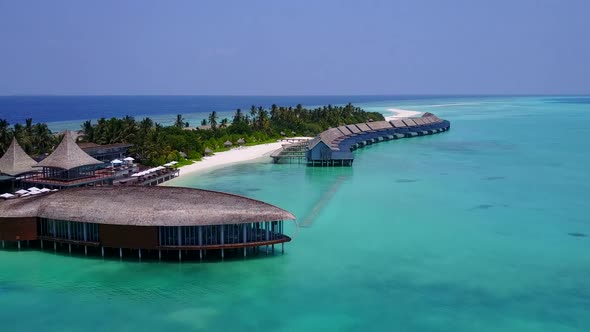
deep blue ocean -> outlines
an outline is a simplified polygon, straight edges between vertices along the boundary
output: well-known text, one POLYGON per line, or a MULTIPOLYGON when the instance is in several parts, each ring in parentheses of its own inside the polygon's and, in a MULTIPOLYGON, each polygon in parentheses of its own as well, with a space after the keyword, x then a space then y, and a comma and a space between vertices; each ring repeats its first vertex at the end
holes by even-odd
POLYGON ((436 96, 260 96, 0 96, 0 119, 7 119, 11 124, 24 122, 26 118, 32 118, 34 122, 48 122, 51 129, 55 131, 79 129, 82 122, 86 120, 95 120, 101 118, 122 117, 128 115, 140 119, 144 117, 150 117, 156 121, 165 125, 173 123, 177 114, 182 114, 191 126, 198 126, 201 120, 206 118, 209 113, 213 111, 218 112, 220 118, 226 117, 230 118, 237 108, 247 111, 253 105, 269 108, 273 103, 282 106, 295 106, 299 104, 309 107, 331 104, 342 104, 351 103, 358 105, 368 102, 389 101, 402 101, 440 99, 436 96))
MULTIPOLYGON (((81 97, 75 103, 67 97, 38 97, 38 119, 57 124, 77 124, 76 111, 65 106, 72 102, 77 110, 86 110, 80 119, 131 114, 125 103, 144 106, 135 108, 136 114, 165 114, 186 113, 193 109, 207 112, 216 106, 222 113, 254 103, 314 104, 354 102, 367 110, 388 113, 389 108, 428 111, 451 121, 451 130, 441 134, 384 142, 357 150, 353 167, 313 167, 273 164, 268 158, 181 177, 165 184, 226 191, 269 202, 294 213, 302 227, 287 222, 286 231, 294 240, 285 246, 285 254, 210 262, 176 262, 138 261, 136 257, 125 257, 123 261, 50 251, 0 249, 0 331, 296 331, 507 332, 590 332, 590 150, 586 141, 590 134, 590 98, 586 96, 496 97, 434 97, 245 97, 166 97, 102 97, 81 97), (105 113, 89 112, 92 107, 103 107, 105 113), (58 100, 43 106, 43 98, 58 100), (96 100, 96 106, 85 105, 83 101, 96 100), (196 106, 202 98, 211 104, 196 106)), ((10 112, 10 119, 24 118, 17 107, 10 112)), ((7 105, 6 98, 0 107, 4 116, 7 105)))

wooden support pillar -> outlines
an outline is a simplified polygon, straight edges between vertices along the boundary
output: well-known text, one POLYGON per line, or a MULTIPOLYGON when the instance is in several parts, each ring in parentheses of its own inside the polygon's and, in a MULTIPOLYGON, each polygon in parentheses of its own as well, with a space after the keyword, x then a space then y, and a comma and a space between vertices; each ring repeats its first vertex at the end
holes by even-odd
POLYGON ((58 243, 54 242, 54 251, 58 250, 57 249, 57 244, 58 243))
POLYGON ((43 240, 40 240, 40 244, 42 251, 44 249, 44 245, 43 240))
POLYGON ((204 251, 200 250, 199 251, 200 260, 204 259, 203 258, 203 252, 204 251))
POLYGON ((284 243, 281 243, 281 253, 284 254, 284 243))
POLYGON ((141 250, 142 249, 138 249, 138 257, 141 262, 142 255, 141 250))
POLYGON ((2 242, 2 248, 5 248, 5 241, 4 240, 0 241, 2 242))
POLYGON ((224 249, 221 249, 221 258, 224 259, 224 249))
POLYGON ((120 259, 122 259, 123 255, 122 248, 119 248, 120 259))
POLYGON ((71 249, 71 247, 72 249, 71 244, 67 245, 69 246, 69 251, 70 255, 72 251, 71 249))
POLYGON ((158 259, 161 260, 162 256, 161 249, 159 249, 158 252, 158 259))
POLYGON ((180 249, 178 252, 179 262, 183 261, 182 260, 182 252, 180 249))
POLYGON ((22 249, 21 248, 21 242, 19 241, 17 241, 18 250, 22 249))
POLYGON ((87 246, 84 246, 84 250, 86 256, 87 254, 87 246))
POLYGON ((274 244, 272 244, 271 248, 272 246, 272 253, 274 256, 274 244))
POLYGON ((101 255, 104 259, 104 247, 101 246, 101 255))

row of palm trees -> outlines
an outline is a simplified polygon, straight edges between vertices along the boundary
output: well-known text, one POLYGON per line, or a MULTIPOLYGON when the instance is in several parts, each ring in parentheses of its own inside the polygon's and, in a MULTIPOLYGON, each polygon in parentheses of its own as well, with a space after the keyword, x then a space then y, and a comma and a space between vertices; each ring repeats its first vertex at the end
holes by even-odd
POLYGON ((59 137, 56 137, 51 131, 46 124, 42 123, 33 124, 33 120, 29 118, 25 120, 25 125, 18 123, 11 127, 8 121, 4 119, 0 119, 0 155, 4 154, 8 148, 13 138, 15 137, 23 149, 31 156, 39 156, 50 152, 59 141, 59 137))
MULTIPOLYGON (((346 124, 383 120, 383 115, 377 112, 367 112, 350 104, 343 106, 337 106, 329 105, 308 109, 299 104, 295 107, 280 107, 274 104, 268 110, 261 106, 251 106, 249 114, 245 115, 241 109, 237 109, 233 117, 232 126, 240 125, 241 127, 248 126, 254 131, 261 131, 271 135, 278 132, 284 131, 301 133, 307 135, 314 135, 330 127, 335 127, 346 124)), ((228 127, 228 120, 224 118, 218 126, 218 114, 215 111, 209 114, 208 118, 202 121, 202 125, 209 124, 212 129, 223 128, 228 127)))

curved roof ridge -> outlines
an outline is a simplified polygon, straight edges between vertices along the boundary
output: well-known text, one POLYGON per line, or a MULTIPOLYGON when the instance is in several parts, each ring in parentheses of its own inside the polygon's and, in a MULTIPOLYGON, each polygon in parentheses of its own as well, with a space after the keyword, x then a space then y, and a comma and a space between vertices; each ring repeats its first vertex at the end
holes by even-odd
POLYGON ((295 216, 289 212, 273 205, 243 196, 215 191, 178 187, 169 187, 149 186, 143 187, 122 186, 118 187, 87 187, 73 188, 46 194, 0 202, 0 217, 34 217, 81 222, 117 225, 148 226, 196 226, 261 222, 281 220, 296 220, 295 216))
POLYGON ((33 167, 38 163, 30 157, 22 148, 19 144, 15 137, 13 139, 9 147, 5 153, 0 159, 0 173, 15 176, 25 173, 34 171, 33 167))
POLYGON ((102 162, 92 157, 82 150, 76 143, 70 131, 67 131, 58 147, 47 157, 38 163, 37 167, 48 167, 59 168, 67 170, 78 167, 103 164, 102 162))

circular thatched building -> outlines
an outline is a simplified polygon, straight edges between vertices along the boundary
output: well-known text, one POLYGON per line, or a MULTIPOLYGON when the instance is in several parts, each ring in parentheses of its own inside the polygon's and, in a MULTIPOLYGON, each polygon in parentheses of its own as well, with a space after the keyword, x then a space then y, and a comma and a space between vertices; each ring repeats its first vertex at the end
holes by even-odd
POLYGON ((275 206, 256 200, 231 194, 205 190, 173 187, 122 187, 88 187, 74 188, 30 197, 8 200, 0 203, 0 238, 3 246, 8 242, 17 242, 20 249, 21 241, 38 241, 41 248, 49 242, 53 244, 54 249, 66 243, 72 251, 72 246, 83 247, 85 252, 92 247, 98 248, 104 257, 105 248, 122 256, 124 251, 134 250, 141 257, 143 250, 162 257, 162 253, 177 252, 179 260, 184 252, 199 252, 200 258, 208 250, 213 250, 223 258, 226 250, 246 256, 248 248, 272 247, 276 244, 283 244, 292 240, 283 233, 283 221, 296 219, 292 214, 275 206))

